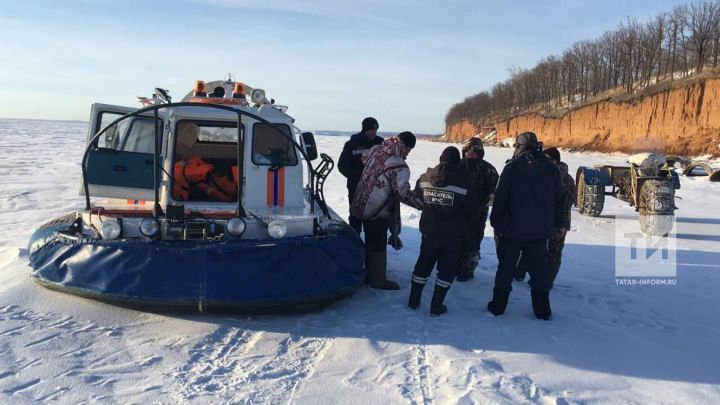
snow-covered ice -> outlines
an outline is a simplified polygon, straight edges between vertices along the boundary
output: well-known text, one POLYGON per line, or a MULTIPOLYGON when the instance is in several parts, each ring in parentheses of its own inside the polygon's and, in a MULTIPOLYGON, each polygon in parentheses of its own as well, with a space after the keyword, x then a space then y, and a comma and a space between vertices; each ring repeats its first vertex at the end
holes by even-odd
MULTIPOLYGON (((449 314, 432 319, 427 312, 431 286, 427 287, 420 311, 406 309, 409 279, 419 249, 418 212, 404 206, 403 251, 389 251, 389 273, 402 285, 400 293, 362 288, 351 298, 312 314, 257 317, 189 314, 153 314, 124 309, 48 290, 30 281, 25 242, 38 225, 83 205, 78 193, 86 123, 74 122, 0 120, 0 403, 50 402, 71 403, 510 403, 719 403, 720 395, 720 186, 700 179, 683 178, 678 200, 676 245, 677 285, 625 286, 615 284, 614 224, 622 220, 633 220, 638 216, 623 202, 609 198, 601 218, 587 218, 574 213, 557 287, 552 291, 553 317, 549 323, 533 319, 528 286, 516 282, 506 316, 495 318, 486 311, 497 261, 491 236, 483 240, 482 259, 473 282, 454 284, 448 295, 449 314)), ((445 144, 421 141, 408 158, 414 180, 426 167, 434 165, 445 144)), ((587 153, 563 153, 573 174, 579 165, 624 164, 624 156, 587 153)), ((335 171, 326 182, 326 195, 337 212, 348 212, 344 179, 335 171)), ((339 156, 345 137, 319 136, 319 149, 334 157, 339 156)), ((499 169, 512 151, 508 149, 487 148, 488 159, 499 169)))

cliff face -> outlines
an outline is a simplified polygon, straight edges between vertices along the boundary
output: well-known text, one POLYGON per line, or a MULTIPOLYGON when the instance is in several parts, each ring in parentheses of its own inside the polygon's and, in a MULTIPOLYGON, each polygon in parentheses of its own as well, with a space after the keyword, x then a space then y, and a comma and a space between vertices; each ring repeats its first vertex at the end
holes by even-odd
POLYGON ((479 133, 479 126, 472 123, 468 121, 462 121, 446 128, 446 131, 443 137, 443 139, 449 142, 459 142, 464 140, 479 133))
MULTIPOLYGON (((667 153, 693 156, 709 154, 716 156, 720 155, 720 78, 687 85, 681 88, 668 90, 629 103, 618 103, 610 101, 600 101, 571 111, 558 118, 548 118, 536 113, 522 115, 496 123, 498 142, 524 131, 534 131, 546 146, 557 146, 569 149, 609 152, 618 151, 630 153, 650 147, 667 153)), ((478 127, 468 122, 462 122, 447 128, 446 140, 460 141, 480 132, 478 127)))

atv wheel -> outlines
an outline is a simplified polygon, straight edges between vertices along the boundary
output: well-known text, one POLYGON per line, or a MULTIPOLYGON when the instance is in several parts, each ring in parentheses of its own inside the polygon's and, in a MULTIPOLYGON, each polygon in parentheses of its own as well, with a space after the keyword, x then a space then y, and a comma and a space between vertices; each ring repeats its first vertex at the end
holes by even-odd
POLYGON ((661 236, 665 236, 672 230, 674 222, 674 211, 676 207, 674 203, 675 198, 674 193, 674 187, 671 181, 667 180, 654 180, 646 180, 641 186, 639 200, 640 223, 642 232, 649 235, 661 236))
POLYGON ((638 209, 641 215, 651 214, 658 215, 674 215, 675 203, 674 187, 671 181, 667 180, 659 180, 651 179, 644 182, 640 189, 638 209))
POLYGON ((647 235, 660 236, 667 236, 673 228, 674 220, 674 215, 664 215, 648 214, 642 215, 639 216, 640 227, 642 232, 647 235))
POLYGON ((585 184, 585 176, 582 170, 578 173, 577 180, 577 207, 580 214, 595 217, 599 216, 602 212, 604 205, 605 194, 604 193, 604 186, 596 185, 591 185, 585 184))

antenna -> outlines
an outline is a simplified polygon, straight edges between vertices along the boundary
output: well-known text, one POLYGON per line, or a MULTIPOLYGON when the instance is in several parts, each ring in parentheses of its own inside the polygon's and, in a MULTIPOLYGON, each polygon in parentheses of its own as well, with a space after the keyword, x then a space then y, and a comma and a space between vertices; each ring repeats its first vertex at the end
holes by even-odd
POLYGON ((225 76, 225 80, 227 83, 231 83, 235 81, 234 76, 232 73, 227 73, 225 76))

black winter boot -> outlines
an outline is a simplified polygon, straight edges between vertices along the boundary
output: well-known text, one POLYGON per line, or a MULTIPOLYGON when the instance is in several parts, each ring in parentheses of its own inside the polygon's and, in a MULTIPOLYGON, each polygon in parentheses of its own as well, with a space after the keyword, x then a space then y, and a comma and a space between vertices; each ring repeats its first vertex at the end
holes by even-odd
POLYGON ((433 316, 438 316, 443 314, 447 312, 447 306, 443 304, 444 300, 449 289, 449 287, 442 287, 436 284, 431 303, 430 314, 433 316))
POLYGON ((488 304, 488 309, 493 315, 498 316, 504 314, 508 302, 509 296, 509 292, 494 290, 493 293, 493 298, 488 304))
POLYGON ((550 319, 551 311, 549 299, 549 293, 547 292, 542 293, 538 292, 531 292, 532 304, 534 313, 537 318, 542 320, 546 320, 550 319))
POLYGON ((387 257, 385 251, 367 251, 366 267, 369 277, 371 288, 387 290, 399 290, 399 286, 397 283, 387 279, 387 257))
POLYGON ((475 277, 474 276, 473 272, 461 272, 456 276, 456 280, 459 282, 465 282, 473 279, 475 277))
POLYGON ((422 292, 425 286, 425 282, 417 282, 416 279, 417 276, 413 275, 413 280, 411 283, 411 289, 408 302, 408 307, 412 309, 417 309, 420 304, 422 292))

